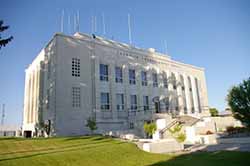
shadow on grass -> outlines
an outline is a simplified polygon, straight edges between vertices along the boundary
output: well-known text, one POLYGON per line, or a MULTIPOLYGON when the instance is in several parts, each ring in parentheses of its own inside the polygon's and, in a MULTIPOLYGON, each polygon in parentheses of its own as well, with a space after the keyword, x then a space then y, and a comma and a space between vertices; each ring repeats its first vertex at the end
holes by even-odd
POLYGON ((107 146, 108 143, 102 143, 104 144, 100 144, 93 146, 86 146, 88 147, 77 146, 77 148, 73 147, 75 148, 66 149, 62 150, 62 148, 57 148, 61 150, 56 150, 58 149, 51 151, 47 152, 43 152, 27 155, 19 156, 15 157, 11 157, 2 159, 0 159, 0 162, 5 161, 11 160, 15 160, 20 159, 33 157, 38 156, 46 155, 51 154, 55 154, 69 152, 80 150, 83 151, 95 148, 98 148, 103 146, 107 146))
MULTIPOLYGON (((82 148, 90 146, 94 144, 99 144, 111 142, 113 140, 109 140, 108 139, 104 140, 96 142, 97 141, 93 142, 82 143, 67 145, 69 146, 64 146, 50 147, 37 149, 27 150, 12 152, 4 153, 0 153, 0 155, 12 155, 26 153, 42 152, 48 151, 52 151, 60 149, 60 150, 65 149, 73 148, 77 147, 81 147, 82 148)), ((0 161, 2 160, 1 158, 0 161)))
POLYGON ((83 140, 92 138, 92 136, 76 136, 74 137, 69 137, 64 139, 64 141, 68 141, 77 140, 83 140))
POLYGON ((0 137, 0 141, 2 141, 9 140, 7 141, 13 140, 17 141, 18 140, 26 140, 24 138, 10 137, 0 137))
POLYGON ((177 156, 165 161, 161 161, 147 166, 194 166, 198 165, 205 166, 244 166, 249 165, 246 163, 250 163, 250 153, 248 152, 237 152, 223 151, 220 151, 216 152, 198 152, 187 154, 185 154, 177 156))

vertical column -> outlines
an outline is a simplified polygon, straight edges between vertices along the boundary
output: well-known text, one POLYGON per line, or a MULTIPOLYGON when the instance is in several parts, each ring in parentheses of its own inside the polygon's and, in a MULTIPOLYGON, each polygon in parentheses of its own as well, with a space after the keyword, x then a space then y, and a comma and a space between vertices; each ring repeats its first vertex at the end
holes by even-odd
POLYGON ((123 65, 122 70, 123 68, 123 76, 124 92, 124 101, 125 111, 128 111, 129 109, 129 93, 128 95, 129 90, 129 86, 128 73, 128 69, 129 71, 128 65, 123 65))
POLYGON ((169 99, 169 103, 168 112, 171 113, 172 113, 172 111, 173 105, 172 100, 173 86, 171 80, 172 82, 172 73, 169 69, 167 72, 168 87, 168 91, 167 95, 169 99))
POLYGON ((110 86, 109 85, 110 99, 110 104, 112 111, 112 117, 115 118, 117 117, 116 104, 115 97, 116 99, 115 95, 116 95, 115 87, 114 83, 115 85, 115 66, 113 62, 112 62, 110 63, 109 64, 109 78, 110 78, 109 82, 110 86))
POLYGON ((34 84, 33 91, 34 89, 33 97, 33 101, 34 105, 32 111, 31 118, 31 122, 34 123, 35 121, 35 115, 37 108, 36 110, 37 106, 37 71, 35 67, 34 72, 34 84))
POLYGON ((39 67, 37 67, 36 70, 35 74, 36 72, 36 85, 35 83, 36 87, 35 85, 36 94, 35 98, 36 102, 36 105, 33 118, 34 118, 33 121, 33 122, 37 123, 35 122, 38 122, 38 118, 39 104, 39 82, 40 78, 39 73, 40 75, 39 71, 39 67))
POLYGON ((33 93, 33 75, 32 71, 29 71, 29 78, 30 76, 29 85, 29 105, 28 114, 27 119, 28 117, 28 123, 31 123, 31 113, 33 106, 33 95, 32 97, 33 93))
POLYGON ((190 96, 191 96, 189 90, 188 78, 187 77, 184 73, 183 75, 184 79, 185 94, 186 99, 187 111, 188 114, 191 113, 191 109, 190 96))
POLYGON ((191 82, 192 88, 193 97, 194 105, 195 113, 198 113, 198 103, 197 92, 196 94, 197 91, 194 78, 193 76, 189 77, 191 78, 191 82))
POLYGON ((24 106, 23 110, 24 108, 23 117, 23 123, 27 123, 28 122, 27 119, 28 121, 27 115, 28 117, 28 111, 29 105, 28 107, 29 103, 28 101, 29 99, 29 75, 28 70, 26 70, 25 77, 25 86, 24 101, 24 106))

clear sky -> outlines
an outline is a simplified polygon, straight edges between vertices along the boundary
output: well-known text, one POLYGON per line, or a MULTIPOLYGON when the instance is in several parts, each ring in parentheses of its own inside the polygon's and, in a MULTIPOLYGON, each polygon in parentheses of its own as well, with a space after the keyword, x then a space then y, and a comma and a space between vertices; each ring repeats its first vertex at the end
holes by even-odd
POLYGON ((78 9, 80 12, 80 32, 91 33, 91 17, 96 15, 97 21, 97 34, 102 35, 108 38, 127 43, 129 42, 127 20, 128 12, 131 16, 132 38, 133 44, 139 47, 146 48, 152 47, 161 52, 165 52, 164 40, 167 42, 168 52, 172 59, 197 66, 205 67, 209 100, 209 105, 223 111, 226 106, 225 99, 229 88, 233 85, 238 83, 250 76, 250 0, 171 0, 145 1, 127 0, 121 1, 115 0, 111 1, 83 0, 76 1, 48 0, 39 1, 29 0, 10 0, 6 1, 2 0, 0 4, 0 19, 4 20, 5 24, 10 25, 10 29, 1 35, 3 38, 7 35, 13 35, 14 39, 10 44, 0 50, 0 104, 6 103, 6 116, 5 120, 6 124, 21 124, 23 105, 25 68, 29 65, 39 52, 51 38, 55 32, 60 32, 60 19, 63 8, 65 12, 65 24, 64 29, 66 34, 73 34, 73 22, 70 29, 67 22, 69 14, 72 22, 73 16, 78 9), (106 28, 106 34, 103 35, 102 18, 104 12, 106 28))

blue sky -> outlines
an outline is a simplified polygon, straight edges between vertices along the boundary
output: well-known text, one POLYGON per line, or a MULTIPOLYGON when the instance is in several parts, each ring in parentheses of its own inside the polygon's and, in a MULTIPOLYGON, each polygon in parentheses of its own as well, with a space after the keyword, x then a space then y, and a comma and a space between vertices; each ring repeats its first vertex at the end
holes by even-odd
MULTIPOLYGON (((128 43, 127 16, 129 12, 131 16, 132 38, 133 44, 139 47, 146 48, 152 47, 161 52, 165 52, 164 40, 167 41, 169 55, 174 59, 180 61, 190 64, 206 68, 206 73, 209 101, 209 105, 222 110, 226 107, 226 103, 225 99, 229 88, 233 85, 238 83, 250 76, 250 0, 174 0, 140 1, 133 0, 119 1, 115 0, 111 1, 99 1, 95 0, 87 1, 77 0, 67 1, 51 1, 47 0, 41 1, 10 0, 6 1, 2 1, 0 7, 0 19, 4 20, 5 24, 10 25, 10 29, 1 35, 2 37, 13 35, 14 39, 8 46, 0 50, 0 104, 6 103, 6 124, 21 124, 23 107, 24 85, 24 70, 32 61, 45 44, 49 41, 54 33, 60 31, 60 19, 63 8, 65 12, 65 22, 67 22, 66 18, 69 14, 72 20, 74 14, 78 9, 80 12, 80 31, 86 33, 91 33, 91 16, 97 16, 97 34, 103 35, 102 19, 102 12, 105 16, 106 32, 104 36, 119 41, 128 43)), ((73 25, 70 32, 67 23, 64 24, 65 33, 69 34, 73 34, 73 25)))

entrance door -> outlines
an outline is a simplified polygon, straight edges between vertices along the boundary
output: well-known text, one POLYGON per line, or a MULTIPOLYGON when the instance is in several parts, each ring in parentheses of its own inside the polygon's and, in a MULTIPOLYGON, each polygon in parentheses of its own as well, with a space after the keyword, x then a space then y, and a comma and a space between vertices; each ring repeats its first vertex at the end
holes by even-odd
POLYGON ((155 103, 155 107, 156 113, 160 113, 160 102, 155 102, 154 105, 155 103))
POLYGON ((32 136, 32 131, 24 131, 24 137, 27 138, 31 138, 32 136))

